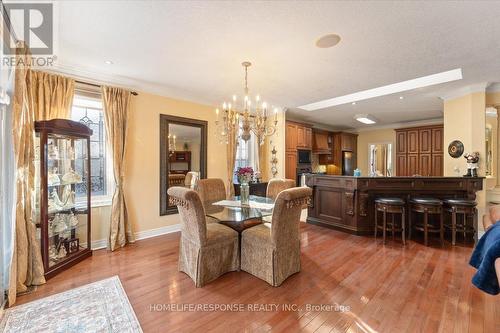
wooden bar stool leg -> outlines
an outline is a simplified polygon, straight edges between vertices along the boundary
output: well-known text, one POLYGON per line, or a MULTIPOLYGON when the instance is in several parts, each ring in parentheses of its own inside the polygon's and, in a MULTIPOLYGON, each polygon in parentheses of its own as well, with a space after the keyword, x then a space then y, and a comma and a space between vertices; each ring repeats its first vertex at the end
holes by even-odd
POLYGON ((377 208, 377 204, 375 204, 375 228, 374 235, 375 239, 377 238, 378 224, 377 219, 378 213, 377 208))
POLYGON ((454 206, 452 209, 452 245, 454 246, 456 243, 456 217, 457 219, 456 213, 456 209, 454 206))
POLYGON ((395 236, 395 213, 390 214, 392 215, 392 238, 394 242, 395 236))
POLYGON ((424 242, 425 246, 428 246, 428 211, 426 207, 424 210, 424 242))
POLYGON ((441 207, 440 214, 440 235, 441 245, 443 248, 444 244, 444 213, 442 208, 441 207))
POLYGON ((386 220, 387 220, 386 217, 386 207, 384 207, 383 214, 383 242, 385 245, 386 241, 386 227, 387 229, 386 220))
POLYGON ((405 209, 406 208, 402 207, 402 237, 403 245, 406 245, 405 238, 406 229, 405 226, 405 209))
POLYGON ((411 240, 412 228, 412 210, 410 205, 408 215, 408 240, 411 240))
POLYGON ((467 217, 468 217, 466 213, 462 214, 464 215, 463 228, 463 244, 466 244, 466 235, 467 221, 467 217))

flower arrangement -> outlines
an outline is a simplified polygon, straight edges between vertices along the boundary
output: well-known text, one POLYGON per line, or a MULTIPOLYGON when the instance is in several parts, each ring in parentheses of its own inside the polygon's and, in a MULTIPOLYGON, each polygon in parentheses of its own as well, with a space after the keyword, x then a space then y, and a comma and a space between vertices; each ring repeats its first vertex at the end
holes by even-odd
POLYGON ((254 171, 252 167, 238 167, 235 173, 238 179, 239 184, 248 183, 252 180, 254 173, 254 171))

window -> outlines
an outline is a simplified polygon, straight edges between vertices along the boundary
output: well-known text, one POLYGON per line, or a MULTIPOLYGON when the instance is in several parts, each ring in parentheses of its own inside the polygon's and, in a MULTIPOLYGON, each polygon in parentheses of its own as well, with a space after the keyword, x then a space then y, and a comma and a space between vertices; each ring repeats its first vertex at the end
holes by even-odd
MULTIPOLYGON (((258 149, 256 146, 255 136, 252 132, 250 140, 246 142, 240 138, 238 141, 238 145, 236 154, 235 167, 234 171, 236 171, 238 167, 245 167, 250 166, 253 168, 254 172, 258 170, 258 165, 257 167, 258 159, 258 149)), ((238 183, 237 177, 233 174, 233 182, 238 183)), ((239 133, 241 136, 241 127, 239 133)))
MULTIPOLYGON (((94 131, 90 139, 91 162, 91 170, 90 174, 91 180, 91 198, 93 207, 110 204, 114 190, 114 183, 111 159, 106 148, 106 138, 102 100, 97 98, 75 95, 72 108, 71 119, 84 124, 94 131)), ((86 190, 86 180, 84 176, 84 182, 75 188, 76 197, 82 196, 86 190)), ((83 168, 84 166, 84 160, 75 160, 75 171, 85 176, 83 168)), ((76 155, 82 156, 80 153, 76 155)))

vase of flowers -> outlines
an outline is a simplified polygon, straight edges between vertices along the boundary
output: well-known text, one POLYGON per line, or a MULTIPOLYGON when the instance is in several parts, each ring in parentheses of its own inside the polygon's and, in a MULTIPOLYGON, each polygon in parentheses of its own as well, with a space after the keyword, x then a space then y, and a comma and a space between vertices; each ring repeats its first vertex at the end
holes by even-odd
POLYGON ((240 184, 240 198, 242 205, 248 205, 249 203, 249 183, 252 179, 254 174, 253 168, 251 167, 238 167, 236 172, 234 173, 237 177, 240 184))

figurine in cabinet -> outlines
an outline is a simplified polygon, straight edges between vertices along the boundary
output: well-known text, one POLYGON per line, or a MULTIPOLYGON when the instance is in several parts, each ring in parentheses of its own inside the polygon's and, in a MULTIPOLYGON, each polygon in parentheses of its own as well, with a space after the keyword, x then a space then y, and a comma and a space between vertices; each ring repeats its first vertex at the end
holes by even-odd
POLYGON ((46 279, 50 278, 65 269, 92 255, 91 246, 91 218, 90 147, 90 138, 93 132, 87 126, 78 122, 62 119, 35 122, 35 141, 36 149, 39 153, 35 162, 35 189, 36 203, 35 208, 36 224, 40 231, 39 236, 46 279))

